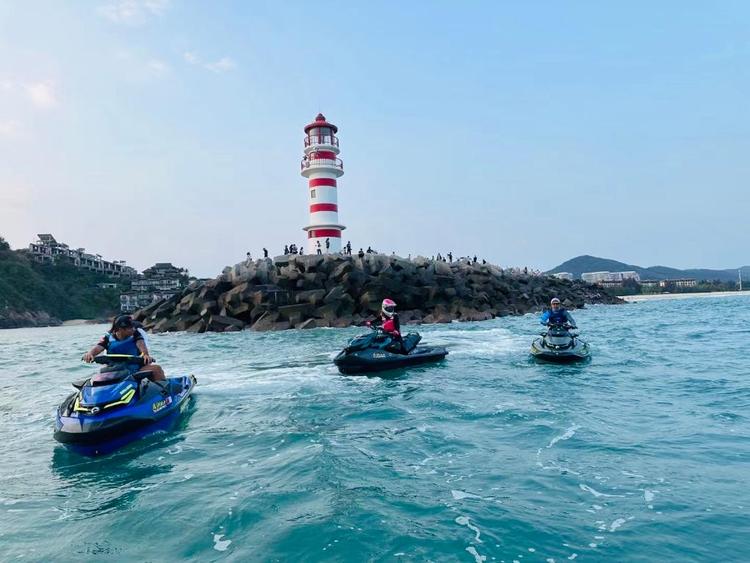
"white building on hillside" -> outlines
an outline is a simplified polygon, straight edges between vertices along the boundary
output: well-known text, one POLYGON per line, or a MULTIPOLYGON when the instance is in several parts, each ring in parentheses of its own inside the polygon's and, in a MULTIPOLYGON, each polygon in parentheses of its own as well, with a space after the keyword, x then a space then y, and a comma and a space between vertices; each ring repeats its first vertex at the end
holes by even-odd
POLYGON ((633 280, 637 282, 641 281, 638 273, 634 271, 629 271, 613 272, 603 271, 601 272, 586 272, 581 275, 582 280, 593 284, 607 282, 611 283, 622 282, 626 280, 633 280))
POLYGON ((126 265, 126 261, 108 261, 103 259, 101 255, 86 253, 84 248, 71 249, 67 244, 58 242, 51 234, 38 234, 38 240, 29 245, 29 252, 35 262, 53 264, 63 261, 70 263, 77 267, 104 274, 111 277, 134 277, 137 273, 135 269, 126 265))

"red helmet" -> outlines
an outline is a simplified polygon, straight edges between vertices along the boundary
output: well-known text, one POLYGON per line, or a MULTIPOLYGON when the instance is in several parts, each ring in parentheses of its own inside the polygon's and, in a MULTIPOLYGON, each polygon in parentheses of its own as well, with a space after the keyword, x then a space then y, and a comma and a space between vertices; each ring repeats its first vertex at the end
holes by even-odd
POLYGON ((383 300, 381 309, 383 314, 387 317, 390 318, 395 314, 396 303, 392 299, 387 298, 383 300))

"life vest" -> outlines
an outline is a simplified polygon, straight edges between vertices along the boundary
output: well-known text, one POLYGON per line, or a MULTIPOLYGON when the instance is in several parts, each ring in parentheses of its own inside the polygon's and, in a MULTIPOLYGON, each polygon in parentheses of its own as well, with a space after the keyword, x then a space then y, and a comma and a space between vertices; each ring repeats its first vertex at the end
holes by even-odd
POLYGON ((396 323, 393 318, 384 321, 382 325, 383 331, 396 335, 400 335, 400 334, 396 327, 396 323))
POLYGON ((121 354, 126 355, 139 356, 141 352, 136 345, 134 335, 122 340, 117 340, 113 334, 107 333, 108 340, 107 351, 108 354, 121 354))
POLYGON ((553 324, 564 324, 567 322, 567 318, 566 311, 561 308, 556 311, 552 310, 551 309, 548 320, 548 323, 553 324))

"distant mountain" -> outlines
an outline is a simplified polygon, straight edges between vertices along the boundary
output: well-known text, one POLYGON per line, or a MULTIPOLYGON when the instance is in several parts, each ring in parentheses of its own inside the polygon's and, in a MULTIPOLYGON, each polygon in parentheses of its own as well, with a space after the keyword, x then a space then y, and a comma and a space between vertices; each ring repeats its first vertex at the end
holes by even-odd
MULTIPOLYGON (((570 272, 578 279, 583 272, 608 271, 612 272, 623 271, 636 271, 642 280, 656 280, 682 278, 693 278, 700 281, 705 280, 711 281, 718 280, 725 282, 737 281, 738 277, 738 268, 722 270, 702 269, 687 269, 683 270, 662 266, 643 267, 624 263, 614 260, 596 257, 588 255, 583 255, 569 260, 550 270, 546 273, 552 274, 560 272, 570 272)), ((743 278, 750 275, 750 266, 743 266, 743 278)))

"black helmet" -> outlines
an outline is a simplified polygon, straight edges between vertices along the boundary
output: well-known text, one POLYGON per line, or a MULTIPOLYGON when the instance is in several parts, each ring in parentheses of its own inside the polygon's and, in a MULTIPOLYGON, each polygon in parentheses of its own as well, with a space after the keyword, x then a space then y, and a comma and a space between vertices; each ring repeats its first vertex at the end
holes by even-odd
POLYGON ((120 329, 131 328, 134 326, 133 321, 131 316, 127 315, 120 315, 114 320, 113 327, 116 329, 120 329))

